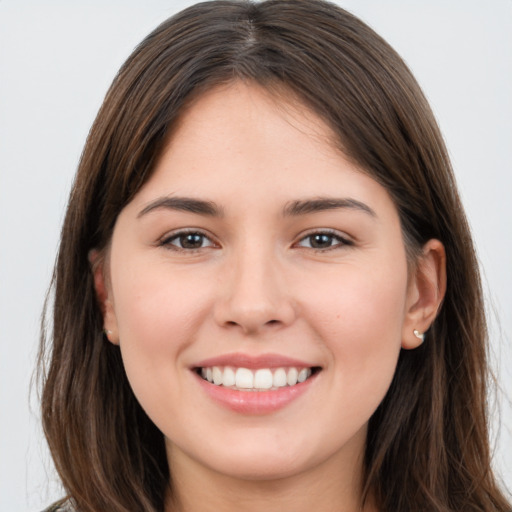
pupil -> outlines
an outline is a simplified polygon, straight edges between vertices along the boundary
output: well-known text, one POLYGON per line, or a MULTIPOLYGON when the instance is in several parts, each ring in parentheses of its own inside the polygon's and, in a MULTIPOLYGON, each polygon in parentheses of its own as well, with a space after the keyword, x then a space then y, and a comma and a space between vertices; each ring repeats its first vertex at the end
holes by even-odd
POLYGON ((317 234, 312 236, 312 247, 317 248, 323 248, 328 247, 331 245, 332 237, 331 235, 323 234, 317 234))
POLYGON ((185 248, 189 248, 193 249, 196 248, 200 248, 202 245, 202 240, 203 236, 200 234, 195 233, 191 233, 191 234, 184 235, 180 237, 180 242, 182 247, 185 248))

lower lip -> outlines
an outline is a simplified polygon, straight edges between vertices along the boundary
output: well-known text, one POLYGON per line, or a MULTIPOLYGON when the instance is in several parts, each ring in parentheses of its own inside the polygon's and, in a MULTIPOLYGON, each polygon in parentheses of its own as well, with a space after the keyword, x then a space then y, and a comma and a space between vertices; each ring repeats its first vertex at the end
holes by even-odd
POLYGON ((197 379, 202 388, 214 401, 227 408, 238 413, 255 415, 268 414, 279 410, 285 407, 303 395, 311 386, 319 373, 315 373, 305 381, 292 386, 287 386, 271 391, 241 391, 212 384, 195 373, 197 379))

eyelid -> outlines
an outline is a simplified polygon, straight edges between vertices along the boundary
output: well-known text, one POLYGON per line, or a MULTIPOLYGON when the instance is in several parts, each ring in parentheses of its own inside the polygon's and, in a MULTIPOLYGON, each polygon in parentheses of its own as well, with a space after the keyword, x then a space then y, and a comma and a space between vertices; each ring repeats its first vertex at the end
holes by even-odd
POLYGON ((176 251, 183 251, 189 253, 213 247, 219 247, 218 243, 212 235, 204 230, 205 229, 190 227, 192 228, 181 228, 168 232, 157 240, 156 245, 165 248, 176 251), (205 237, 211 244, 205 247, 190 249, 182 248, 170 242, 182 236, 186 236, 188 234, 198 234, 205 237))
MULTIPOLYGON (((214 247, 220 246, 213 235, 203 229, 191 227, 189 228, 181 228, 168 232, 157 240, 156 245, 162 247, 177 251, 192 252, 214 247), (173 244, 170 242, 182 236, 186 236, 188 234, 198 234, 206 238, 210 242, 209 246, 196 248, 183 248, 173 244)), ((330 228, 315 228, 299 234, 292 246, 315 250, 315 251, 324 252, 342 247, 354 245, 354 241, 346 233, 330 228), (328 235, 338 240, 338 243, 326 248, 318 248, 301 246, 300 243, 309 237, 316 235, 328 235)))
POLYGON ((355 241, 345 233, 331 228, 315 228, 302 233, 297 237, 297 241, 293 245, 300 248, 310 249, 315 251, 324 252, 335 249, 348 246, 353 246, 355 241), (339 240, 340 242, 327 248, 317 248, 300 246, 299 244, 306 239, 315 235, 326 235, 331 236, 339 240))

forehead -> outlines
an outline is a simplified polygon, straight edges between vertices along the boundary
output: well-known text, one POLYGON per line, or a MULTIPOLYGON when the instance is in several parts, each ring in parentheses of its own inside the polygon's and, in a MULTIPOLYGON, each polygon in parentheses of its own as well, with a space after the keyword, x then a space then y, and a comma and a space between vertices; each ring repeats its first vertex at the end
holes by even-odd
MULTIPOLYGON (((184 144, 198 144, 197 137, 206 135, 202 142, 211 142, 215 136, 227 143, 244 141, 253 144, 259 142, 265 145, 265 149, 269 151, 271 141, 284 142, 286 138, 291 142, 301 138, 309 143, 314 140, 318 142, 318 149, 332 145, 334 150, 341 145, 333 130, 286 85, 274 83, 265 88, 253 81, 236 80, 227 84, 219 85, 196 94, 188 101, 173 128, 165 151, 171 151, 184 144), (209 129, 214 126, 215 132, 209 129)), ((280 147, 282 152, 287 147, 280 147)))
POLYGON ((271 91, 252 83, 236 82, 214 88, 194 98, 183 112, 157 164, 153 175, 138 194, 138 203, 153 200, 156 195, 192 196, 229 204, 240 198, 247 204, 251 202, 266 204, 270 194, 276 204, 305 197, 351 194, 362 200, 390 199, 384 189, 358 167, 339 149, 334 132, 322 119, 303 104, 292 93, 285 98, 285 90, 271 91))
POLYGON ((209 158, 214 154, 225 159, 221 167, 227 170, 229 162, 241 172, 250 170, 251 159, 253 167, 257 160, 261 167, 286 160, 290 163, 314 154, 316 159, 339 158, 343 156, 336 147, 334 133, 321 118, 300 102, 294 93, 284 87, 267 89, 254 83, 237 81, 226 85, 218 86, 194 97, 181 114, 157 164, 157 169, 172 163, 176 178, 183 159, 187 161, 185 166, 190 172, 194 162, 200 162, 210 168, 216 167, 216 161, 209 158))

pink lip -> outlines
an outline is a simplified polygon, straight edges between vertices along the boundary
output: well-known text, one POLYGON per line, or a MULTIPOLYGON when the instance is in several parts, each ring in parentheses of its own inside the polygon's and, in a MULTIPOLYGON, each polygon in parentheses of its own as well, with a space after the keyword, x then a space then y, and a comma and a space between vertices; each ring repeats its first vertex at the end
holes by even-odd
POLYGON ((318 365, 296 359, 276 354, 264 354, 256 356, 240 353, 235 353, 231 354, 227 354, 207 359, 195 364, 193 368, 203 368, 217 366, 226 366, 241 367, 250 369, 267 368, 292 367, 303 368, 309 368, 318 365))
POLYGON ((210 383, 194 372, 196 378, 203 391, 218 404, 240 414, 255 415, 269 414, 285 407, 308 391, 318 375, 318 373, 314 374, 304 382, 291 386, 284 387, 271 391, 240 391, 210 383))

